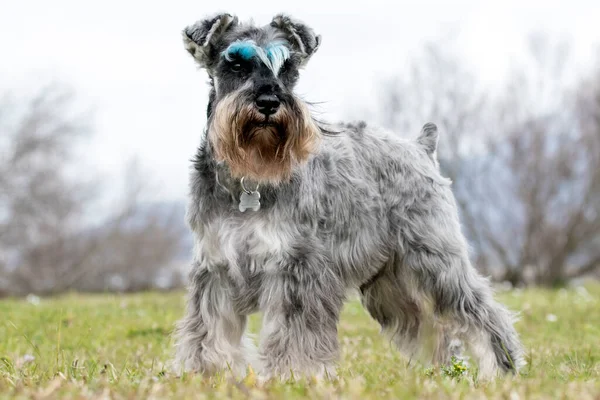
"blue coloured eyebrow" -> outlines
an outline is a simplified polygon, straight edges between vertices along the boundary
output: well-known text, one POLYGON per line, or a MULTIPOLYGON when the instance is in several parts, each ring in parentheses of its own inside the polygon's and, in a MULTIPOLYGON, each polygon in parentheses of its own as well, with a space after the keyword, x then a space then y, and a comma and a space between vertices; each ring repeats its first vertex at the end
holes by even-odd
POLYGON ((285 43, 279 41, 269 43, 265 48, 259 47, 253 40, 245 40, 231 43, 229 47, 223 52, 223 56, 230 62, 234 56, 238 56, 245 60, 250 60, 256 57, 260 59, 275 75, 277 75, 283 64, 290 56, 290 52, 285 43))
POLYGON ((250 41, 238 41, 232 43, 227 49, 224 53, 225 57, 230 60, 232 56, 237 55, 245 60, 249 60, 256 56, 259 50, 261 50, 254 42, 250 41))

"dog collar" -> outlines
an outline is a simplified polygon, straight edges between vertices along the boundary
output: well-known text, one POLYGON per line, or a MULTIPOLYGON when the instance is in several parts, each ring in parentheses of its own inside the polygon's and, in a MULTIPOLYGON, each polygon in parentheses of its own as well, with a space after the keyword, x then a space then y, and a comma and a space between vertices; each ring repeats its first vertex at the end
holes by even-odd
POLYGON ((244 212, 247 210, 257 211, 261 208, 260 199, 259 184, 250 181, 245 177, 243 177, 239 180, 233 178, 229 172, 229 169, 224 162, 219 162, 216 167, 215 175, 216 183, 227 192, 231 195, 233 201, 237 201, 236 195, 239 191, 239 203, 238 208, 240 212, 244 212))
POLYGON ((239 209, 241 212, 245 212, 247 209, 251 209, 253 211, 258 211, 260 208, 260 194, 258 190, 259 186, 258 182, 253 190, 248 189, 245 184, 245 177, 242 177, 240 181, 240 185, 242 189, 242 192, 240 196, 239 209))

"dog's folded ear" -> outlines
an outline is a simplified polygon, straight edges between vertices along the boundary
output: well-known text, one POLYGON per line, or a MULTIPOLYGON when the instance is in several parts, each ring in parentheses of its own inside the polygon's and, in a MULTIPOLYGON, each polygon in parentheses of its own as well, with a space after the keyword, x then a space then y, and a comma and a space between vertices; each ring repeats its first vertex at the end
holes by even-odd
POLYGON ((187 27, 183 30, 183 39, 186 50, 192 55, 201 67, 209 69, 218 56, 217 52, 218 44, 223 35, 238 24, 238 18, 230 14, 224 13, 213 17, 198 21, 194 24, 187 27))
POLYGON ((316 35, 312 29, 306 25, 283 14, 279 14, 274 17, 270 25, 280 30, 286 34, 288 40, 292 46, 293 50, 299 53, 303 56, 303 63, 305 63, 317 50, 321 42, 321 35, 316 35))

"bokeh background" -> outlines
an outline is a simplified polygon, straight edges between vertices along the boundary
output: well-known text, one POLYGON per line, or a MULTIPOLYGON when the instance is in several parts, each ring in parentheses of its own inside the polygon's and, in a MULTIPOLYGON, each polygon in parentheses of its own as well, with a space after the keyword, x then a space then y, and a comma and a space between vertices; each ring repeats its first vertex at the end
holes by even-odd
POLYGON ((276 13, 285 12, 308 23, 323 36, 323 44, 303 73, 297 92, 317 105, 313 111, 328 121, 364 119, 407 137, 415 137, 425 122, 436 122, 441 134, 439 155, 444 174, 452 178, 465 231, 472 245, 472 258, 483 273, 512 286, 533 285, 559 286, 598 276, 600 262, 600 3, 592 1, 372 1, 359 3, 312 1, 293 2, 257 1, 113 1, 3 1, 0 14, 0 296, 45 295, 71 290, 94 291, 127 291, 178 288, 184 281, 193 246, 184 218, 190 161, 199 143, 204 128, 208 89, 206 72, 198 70, 182 46, 180 30, 201 18, 223 10, 266 25, 276 13))

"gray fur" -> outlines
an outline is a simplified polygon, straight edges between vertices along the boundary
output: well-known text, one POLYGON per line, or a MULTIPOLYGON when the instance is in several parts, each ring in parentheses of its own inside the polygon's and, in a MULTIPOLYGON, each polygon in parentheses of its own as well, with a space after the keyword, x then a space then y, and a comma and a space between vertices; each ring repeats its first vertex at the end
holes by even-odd
MULTIPOLYGON (((228 366, 241 375, 247 363, 256 362, 258 370, 265 376, 332 374, 338 356, 337 323, 347 289, 359 289, 364 306, 409 358, 423 357, 436 363, 446 363, 455 352, 454 338, 466 343, 479 362, 481 376, 494 376, 499 371, 516 371, 523 363, 523 354, 511 313, 494 301, 489 284, 471 265, 449 181, 440 174, 436 159, 437 127, 427 124, 418 140, 404 140, 394 134, 359 123, 338 125, 329 130, 336 134, 324 134, 318 149, 307 162, 297 166, 291 179, 276 186, 260 185, 261 205, 260 211, 240 213, 238 204, 241 188, 239 180, 228 175, 227 166, 215 161, 212 147, 206 137, 197 153, 191 178, 187 220, 196 238, 187 314, 177 328, 177 366, 185 369, 210 373, 228 366), (246 316, 257 311, 265 313, 258 360, 251 357, 252 349, 244 334, 246 316), (428 353, 426 343, 434 337, 434 349, 428 353)), ((209 73, 215 74, 220 86, 212 89, 209 110, 209 127, 212 108, 225 93, 232 92, 243 83, 227 77, 220 60, 208 59, 209 73)), ((225 41, 215 44, 224 49, 231 41, 250 37, 259 44, 261 39, 290 35, 270 27, 258 28, 238 25, 225 41)), ((299 101, 292 92, 295 81, 269 75, 292 101, 299 101)), ((290 42, 290 51, 302 50, 290 42)), ((312 41, 303 49, 316 47, 312 41)))

